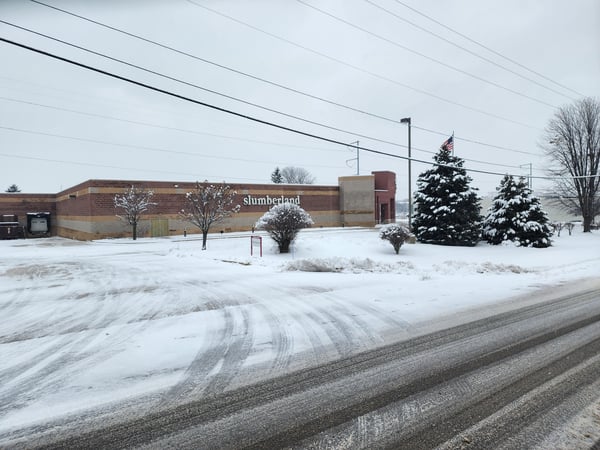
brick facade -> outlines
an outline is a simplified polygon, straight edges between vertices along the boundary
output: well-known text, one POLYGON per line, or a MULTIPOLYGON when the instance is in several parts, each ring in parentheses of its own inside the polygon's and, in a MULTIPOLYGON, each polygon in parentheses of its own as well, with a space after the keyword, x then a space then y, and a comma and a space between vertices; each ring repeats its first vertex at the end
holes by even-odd
MULTIPOLYGON (((130 236, 131 227, 117 217, 118 212, 114 206, 114 196, 123 193, 133 185, 143 187, 154 192, 153 201, 158 204, 142 217, 138 228, 140 236, 180 235, 186 231, 195 233, 199 231, 191 224, 181 220, 179 213, 185 206, 185 194, 195 189, 195 183, 144 181, 132 180, 90 180, 55 194, 0 194, 0 214, 17 214, 21 223, 26 226, 26 214, 32 212, 51 212, 51 234, 76 239, 84 240, 130 236)), ((235 203, 241 206, 240 212, 227 220, 214 226, 212 232, 250 230, 259 218, 275 203, 284 200, 298 202, 313 218, 316 227, 345 226, 374 226, 376 208, 373 192, 381 175, 376 174, 362 177, 341 177, 339 186, 264 184, 230 184, 237 193, 235 203), (352 197, 361 199, 359 210, 345 209, 340 204, 346 190, 345 198, 352 204, 352 197), (341 181, 348 178, 352 180, 341 181)), ((390 172, 385 172, 384 179, 388 180, 390 172)))

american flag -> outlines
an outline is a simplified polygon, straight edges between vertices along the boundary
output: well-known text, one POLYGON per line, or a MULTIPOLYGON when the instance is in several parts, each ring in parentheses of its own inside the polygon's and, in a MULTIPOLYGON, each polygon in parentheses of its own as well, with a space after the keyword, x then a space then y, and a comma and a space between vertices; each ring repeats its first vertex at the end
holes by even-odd
POLYGON ((443 150, 451 152, 453 151, 453 147, 454 145, 453 140, 454 136, 452 135, 445 141, 443 143, 440 148, 443 150))

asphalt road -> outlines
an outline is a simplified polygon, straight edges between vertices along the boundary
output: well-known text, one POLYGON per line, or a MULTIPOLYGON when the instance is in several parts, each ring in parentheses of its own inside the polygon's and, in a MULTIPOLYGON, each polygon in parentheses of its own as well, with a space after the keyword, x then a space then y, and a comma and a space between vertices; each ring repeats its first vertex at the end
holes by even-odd
POLYGON ((148 448, 239 449, 310 448, 314 449, 397 448, 417 449, 444 448, 486 449, 497 448, 591 448, 600 438, 600 392, 600 290, 597 286, 575 294, 563 295, 429 333, 346 358, 233 390, 217 393, 174 406, 168 404, 147 414, 125 415, 115 411, 111 420, 91 426, 41 433, 11 444, 11 448, 148 448))

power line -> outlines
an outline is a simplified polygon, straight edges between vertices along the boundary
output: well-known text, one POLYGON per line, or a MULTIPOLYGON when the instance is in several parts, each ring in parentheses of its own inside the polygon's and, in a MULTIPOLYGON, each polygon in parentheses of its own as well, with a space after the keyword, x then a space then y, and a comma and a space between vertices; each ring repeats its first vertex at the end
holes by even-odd
POLYGON ((322 14, 357 30, 409 52, 449 69, 493 86, 495 87, 555 109, 556 106, 536 98, 497 83, 464 70, 457 67, 434 58, 399 43, 337 16, 324 10, 309 4, 302 0, 297 0, 297 2, 306 6, 322 14))
POLYGON ((199 4, 192 0, 184 0, 191 4, 249 28, 261 33, 309 52, 357 71, 387 82, 394 84, 452 105, 456 106, 504 121, 528 128, 541 131, 540 129, 532 125, 521 122, 483 110, 450 100, 433 93, 423 90, 384 76, 339 59, 321 52, 302 45, 287 39, 266 31, 223 13, 203 5, 199 4))
MULTIPOLYGON (((177 154, 211 159, 237 161, 251 163, 273 163, 273 160, 265 161, 266 160, 237 158, 222 156, 217 156, 179 150, 172 150, 168 149, 115 142, 54 133, 44 132, 43 131, 4 126, 0 125, 0 129, 15 132, 58 138, 96 144, 107 145, 116 147, 127 148, 172 154, 177 154)), ((519 166, 502 164, 463 158, 466 161, 492 166, 516 169, 520 168, 519 166)), ((339 166, 331 166, 314 164, 310 164, 309 167, 326 168, 339 168, 339 166)), ((170 130, 174 130, 195 133, 194 131, 159 126, 158 128, 165 128, 170 130)), ((293 163, 277 161, 276 164, 283 165, 293 165, 293 163)), ((147 125, 139 122, 125 120, 123 122, 147 125)), ((111 119, 111 117, 94 114, 91 115, 94 116, 111 119)), ((300 146, 293 146, 304 149, 310 149, 310 147, 300 146)), ((63 111, 78 112, 61 108, 56 108, 63 111)), ((47 106, 29 102, 23 102, 39 106, 47 106)), ((257 142, 261 143, 261 141, 249 141, 252 142, 257 142)), ((429 152, 428 153, 435 154, 435 152, 429 152)), ((220 137, 227 137, 218 135, 220 137)), ((216 135, 208 134, 212 136, 216 135)), ((315 149, 320 151, 321 149, 315 149)))
MULTIPOLYGON (((201 57, 158 42, 98 21, 76 13, 36 0, 29 0, 32 2, 91 23, 159 47, 208 64, 279 88, 316 100, 351 111, 355 112, 396 124, 398 120, 337 102, 269 80, 248 73, 201 57)), ((506 147, 502 147, 458 136, 456 138, 468 142, 472 142, 481 145, 515 152, 535 155, 535 154, 506 147)), ((421 130, 440 135, 444 135, 447 133, 438 132, 424 128, 419 128, 421 130)))
MULTIPOLYGON (((154 173, 191 176, 196 179, 207 178, 207 176, 202 176, 202 175, 183 172, 178 172, 161 170, 145 169, 138 167, 132 167, 116 166, 101 164, 69 160, 65 160, 37 157, 20 155, 0 153, 0 157, 24 160, 28 160, 75 165, 80 166, 95 167, 115 169, 119 169, 149 173, 154 173)), ((250 181, 264 181, 257 179, 251 178, 229 177, 231 179, 250 181)), ((223 176, 219 174, 218 178, 223 178, 223 176)))
POLYGON ((240 141, 241 142, 255 143, 263 145, 268 145, 301 149, 310 149, 324 151, 334 151, 338 152, 342 150, 335 150, 322 147, 314 147, 274 142, 251 139, 233 136, 223 135, 214 133, 210 133, 187 129, 156 124, 146 122, 120 118, 101 114, 72 109, 12 98, 0 96, 0 100, 19 103, 49 109, 103 119, 144 126, 153 128, 192 134, 240 141))
POLYGON ((406 146, 401 144, 376 138, 371 136, 357 133, 317 122, 248 101, 235 97, 189 82, 128 62, 69 42, 34 30, 2 20, 0 22, 13 27, 63 44, 110 60, 148 73, 210 93, 219 96, 251 106, 273 113, 297 120, 328 129, 386 144, 399 147, 406 148, 406 146))
POLYGON ((393 0, 397 3, 424 17, 447 30, 492 53, 507 61, 508 61, 527 71, 536 75, 550 82, 579 96, 583 97, 584 95, 575 90, 568 87, 516 61, 471 38, 468 36, 455 30, 444 23, 437 20, 425 14, 405 3, 399 0, 393 0))
MULTIPOLYGON (((0 22, 31 33, 95 55, 153 74, 166 79, 184 84, 217 95, 271 112, 325 128, 348 134, 355 137, 360 137, 381 143, 397 147, 408 148, 405 145, 390 141, 385 140, 324 124, 280 111, 238 98, 182 80, 161 73, 102 53, 91 50, 76 44, 74 44, 34 30, 2 20, 0 22)), ((415 147, 412 148, 415 150, 430 154, 435 154, 435 152, 415 147)), ((493 162, 488 165, 495 165, 493 162)))
MULTIPOLYGON (((134 145, 88 138, 44 132, 35 130, 3 126, 0 125, 0 129, 15 132, 39 135, 44 136, 78 141, 83 142, 106 145, 117 147, 135 149, 156 152, 171 154, 177 154, 212 159, 236 161, 248 163, 270 163, 273 161, 268 161, 253 159, 238 158, 222 156, 216 156, 178 150, 173 150, 155 147, 134 145)), ((328 166, 311 164, 311 167, 330 168, 337 168, 340 166, 328 166)), ((291 165, 292 163, 279 162, 280 165, 288 164, 291 165)))
POLYGON ((399 121, 381 115, 343 104, 303 91, 254 75, 204 58, 155 41, 127 31, 72 12, 37 0, 29 0, 32 2, 72 16, 125 35, 179 54, 231 72, 240 75, 304 96, 355 112, 367 115, 376 118, 396 123, 399 121))
MULTIPOLYGON (((498 63, 465 47, 430 30, 417 24, 382 6, 377 4, 371 0, 362 0, 374 7, 396 18, 401 21, 410 25, 445 42, 470 54, 501 69, 517 76, 541 87, 552 92, 572 100, 576 100, 574 98, 541 83, 531 78, 526 77, 520 73, 498 63)), ((411 9, 416 12, 414 8, 411 9)))
MULTIPOLYGON (((342 150, 335 150, 322 147, 313 147, 302 145, 297 145, 243 138, 212 133, 208 133, 176 127, 172 127, 134 120, 126 119, 94 113, 50 105, 7 97, 0 96, 0 100, 12 102, 60 111, 87 116, 144 126, 154 128, 193 134, 203 136, 207 136, 265 145, 271 145, 281 147, 287 147, 307 150, 332 151, 338 152, 342 150)), ((468 158, 464 158, 465 161, 489 165, 489 166, 504 167, 516 169, 519 166, 495 163, 468 158)), ((480 143, 480 144, 492 147, 536 156, 540 156, 534 153, 516 150, 490 144, 480 143)), ((447 136, 447 133, 438 132, 413 125, 414 128, 438 134, 442 136, 447 136)), ((418 148, 412 148, 414 150, 433 155, 435 152, 430 151, 418 148)), ((455 139, 479 144, 477 141, 469 140, 455 136, 455 139)), ((63 137, 70 138, 68 135, 63 137)))
MULTIPOLYGON (((486 143, 479 141, 467 138, 458 135, 454 135, 455 139, 476 144, 498 149, 505 150, 518 153, 539 157, 540 155, 536 153, 510 148, 493 144, 486 143)), ((417 129, 424 131, 446 137, 448 136, 448 133, 440 132, 426 128, 414 125, 411 127, 417 129)))
MULTIPOLYGON (((267 126, 325 142, 347 147, 349 143, 307 132, 231 110, 188 97, 180 94, 120 75, 80 62, 39 49, 0 36, 0 41, 53 59, 115 79, 175 98, 228 114, 237 117, 267 126)), ((431 164, 431 162, 402 156, 364 147, 356 146, 359 150, 383 156, 427 164, 431 164)), ((466 171, 483 174, 503 176, 507 174, 502 173, 472 169, 465 169, 466 171)), ((561 179, 586 178, 594 178, 600 176, 600 175, 560 178, 561 179)), ((533 176, 531 178, 542 179, 560 179, 555 177, 547 177, 533 176)), ((443 167, 456 168, 453 166, 448 166, 437 163, 433 163, 435 165, 443 167)))

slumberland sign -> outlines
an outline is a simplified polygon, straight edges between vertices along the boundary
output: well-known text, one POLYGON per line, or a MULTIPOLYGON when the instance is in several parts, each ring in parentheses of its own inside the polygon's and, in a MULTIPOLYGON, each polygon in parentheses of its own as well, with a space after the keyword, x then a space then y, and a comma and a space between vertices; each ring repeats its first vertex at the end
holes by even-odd
POLYGON ((300 194, 293 197, 285 197, 284 195, 273 197, 268 195, 260 197, 250 195, 246 195, 243 199, 243 206, 266 205, 273 205, 285 203, 288 203, 300 205, 300 194))

